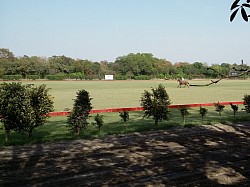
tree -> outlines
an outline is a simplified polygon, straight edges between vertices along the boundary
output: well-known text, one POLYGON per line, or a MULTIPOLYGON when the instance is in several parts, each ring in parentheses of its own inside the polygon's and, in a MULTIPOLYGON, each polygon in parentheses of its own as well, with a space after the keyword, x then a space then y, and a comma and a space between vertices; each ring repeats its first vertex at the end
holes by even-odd
POLYGON ((68 117, 67 119, 68 127, 73 133, 79 135, 83 129, 87 127, 89 123, 87 122, 88 116, 89 118, 90 111, 92 108, 91 99, 88 92, 85 90, 79 90, 77 93, 76 100, 75 98, 74 105, 72 111, 68 117))
POLYGON ((103 117, 103 115, 101 115, 97 114, 94 119, 97 126, 98 126, 99 131, 100 133, 101 128, 104 124, 103 117))
POLYGON ((245 111, 248 113, 250 113, 250 95, 246 94, 246 96, 245 94, 243 99, 244 101, 245 111))
POLYGON ((183 119, 183 124, 185 127, 186 117, 187 116, 190 114, 188 110, 188 107, 184 106, 180 108, 179 109, 179 110, 183 119))
POLYGON ((202 120, 202 124, 204 120, 204 118, 206 115, 208 111, 208 109, 201 107, 200 106, 199 115, 200 113, 202 120))
POLYGON ((241 15, 243 19, 247 22, 248 22, 250 15, 247 15, 247 10, 246 12, 245 8, 250 8, 250 0, 246 0, 246 2, 245 3, 241 3, 240 5, 240 0, 236 0, 232 3, 231 7, 231 11, 233 11, 230 17, 230 19, 231 23, 234 19, 239 10, 241 11, 241 15))
POLYGON ((21 83, 16 83, 12 82, 14 83, 3 83, 0 87, 0 108, 1 122, 3 123, 5 131, 5 141, 7 142, 9 138, 11 130, 18 131, 16 132, 24 133, 27 127, 27 124, 32 120, 31 116, 32 112, 32 110, 30 106, 30 101, 28 92, 25 90, 31 85, 21 85, 21 83))
POLYGON ((26 85, 22 85, 21 83, 3 83, 0 87, 0 115, 2 116, 1 121, 3 122, 5 130, 5 141, 7 142, 9 138, 10 132, 12 130, 17 131, 15 132, 23 133, 27 132, 30 138, 35 127, 43 125, 48 117, 48 113, 53 110, 53 102, 51 97, 48 93, 48 89, 45 88, 45 84, 38 87, 34 87, 34 86, 30 84, 26 85))
POLYGON ((144 117, 151 117, 154 119, 155 123, 155 125, 157 125, 159 121, 166 120, 170 119, 168 117, 170 112, 168 108, 168 107, 170 104, 170 100, 165 88, 161 83, 158 87, 159 88, 153 88, 151 89, 152 93, 146 90, 144 92, 142 95, 141 100, 141 105, 144 109, 144 117))
POLYGON ((221 115, 222 110, 223 111, 225 106, 220 104, 219 101, 216 103, 214 103, 215 108, 215 112, 216 110, 219 114, 220 117, 221 115))
POLYGON ((233 111, 234 117, 235 119, 236 113, 238 110, 238 105, 233 105, 231 102, 230 105, 233 111))
POLYGON ((50 89, 46 89, 46 85, 42 84, 44 85, 39 85, 41 86, 31 88, 30 93, 31 105, 32 111, 33 109, 32 115, 33 123, 30 123, 29 127, 28 125, 28 131, 29 137, 31 137, 34 129, 39 126, 41 126, 46 122, 47 118, 49 118, 48 114, 53 111, 53 100, 52 96, 48 93, 50 89))
POLYGON ((129 119, 129 112, 127 111, 122 111, 124 112, 119 112, 120 114, 119 115, 124 123, 126 124, 126 131, 127 129, 127 122, 129 119))

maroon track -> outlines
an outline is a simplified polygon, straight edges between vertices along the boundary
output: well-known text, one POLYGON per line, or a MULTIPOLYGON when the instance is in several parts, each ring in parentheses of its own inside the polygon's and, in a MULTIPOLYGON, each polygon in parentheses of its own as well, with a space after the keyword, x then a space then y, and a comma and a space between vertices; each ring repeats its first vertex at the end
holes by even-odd
MULTIPOLYGON (((142 111, 143 109, 143 107, 129 107, 127 108, 118 108, 100 109, 94 109, 90 111, 91 114, 98 113, 105 113, 114 112, 131 111, 142 111)), ((192 108, 193 107, 210 106, 214 106, 214 103, 199 103, 197 104, 186 104, 174 105, 170 105, 169 108, 180 108, 185 106, 186 107, 192 108)), ((70 112, 68 111, 60 111, 56 112, 53 112, 49 113, 49 116, 66 116, 70 114, 70 112)), ((236 105, 240 105, 244 104, 244 101, 232 101, 230 102, 220 102, 221 105, 228 105, 232 104, 236 105)))

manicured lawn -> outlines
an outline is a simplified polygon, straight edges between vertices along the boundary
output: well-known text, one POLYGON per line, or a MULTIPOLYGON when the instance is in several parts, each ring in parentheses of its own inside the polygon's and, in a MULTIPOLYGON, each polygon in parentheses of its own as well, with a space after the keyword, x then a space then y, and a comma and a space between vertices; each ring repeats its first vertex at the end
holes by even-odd
MULTIPOLYGON (((100 109, 120 107, 136 107, 140 106, 140 99, 144 90, 150 90, 153 86, 155 89, 160 83, 164 85, 170 97, 172 104, 183 104, 198 103, 230 101, 241 101, 245 94, 250 94, 250 80, 223 80, 216 84, 209 86, 203 87, 177 88, 178 83, 174 80, 164 81, 166 80, 152 80, 150 81, 31 81, 29 82, 25 81, 24 85, 29 83, 37 85, 46 84, 47 88, 51 88, 51 93, 54 98, 54 102, 55 111, 62 111, 67 108, 71 109, 73 105, 73 100, 75 97, 78 90, 84 89, 88 91, 93 99, 91 100, 94 109, 100 109)), ((210 80, 189 80, 190 84, 195 84, 200 85, 210 83, 210 80)))
MULTIPOLYGON (((28 139, 28 135, 21 135, 12 131, 8 144, 4 144, 4 135, 3 126, 0 126, 0 146, 7 145, 15 145, 32 144, 39 143, 52 142, 60 140, 69 140, 81 138, 88 139, 103 137, 107 135, 122 134, 154 130, 161 130, 176 126, 183 126, 183 120, 178 109, 170 109, 171 113, 169 121, 160 122, 158 126, 154 126, 154 121, 150 118, 143 118, 143 111, 135 112, 129 112, 130 119, 125 125, 121 120, 118 113, 102 113, 105 124, 101 129, 101 132, 98 131, 98 127, 92 124, 94 121, 94 116, 97 114, 93 114, 89 120, 90 125, 87 128, 79 137, 72 135, 68 130, 66 122, 67 117, 51 117, 47 123, 43 126, 36 129, 31 139, 28 139)), ((246 121, 250 121, 250 115, 241 109, 244 107, 241 105, 237 114, 235 120, 230 106, 226 106, 220 118, 214 107, 206 107, 208 110, 207 116, 204 119, 204 125, 212 125, 217 123, 230 124, 233 122, 246 121)), ((186 123, 185 127, 189 127, 198 125, 202 125, 201 118, 199 114, 199 107, 189 109, 190 115, 186 117, 186 123)))

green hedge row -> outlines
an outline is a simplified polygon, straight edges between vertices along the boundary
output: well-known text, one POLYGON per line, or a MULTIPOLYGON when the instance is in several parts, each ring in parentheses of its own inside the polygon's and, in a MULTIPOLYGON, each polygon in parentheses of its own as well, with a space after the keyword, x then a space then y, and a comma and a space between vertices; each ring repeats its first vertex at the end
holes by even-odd
POLYGON ((22 75, 3 75, 3 80, 18 80, 22 79, 22 75))

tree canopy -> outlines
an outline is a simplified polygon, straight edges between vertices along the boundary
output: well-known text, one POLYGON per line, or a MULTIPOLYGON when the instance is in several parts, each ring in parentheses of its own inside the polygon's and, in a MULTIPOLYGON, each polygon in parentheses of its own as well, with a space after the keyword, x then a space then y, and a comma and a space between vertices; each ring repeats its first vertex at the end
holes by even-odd
MULTIPOLYGON (((36 56, 30 56, 25 55, 21 57, 15 57, 13 53, 7 49, 0 48, 0 79, 12 80, 17 79, 49 79, 53 80, 66 79, 83 79, 87 80, 98 79, 103 79, 105 74, 113 74, 115 79, 150 79, 154 78, 167 79, 186 78, 184 79, 203 78, 221 78, 221 75, 229 75, 234 73, 238 70, 244 69, 248 70, 250 68, 245 63, 240 65, 225 63, 208 65, 204 62, 181 62, 173 63, 165 59, 162 59, 155 57, 150 53, 131 53, 123 56, 117 57, 114 62, 100 61, 102 62, 94 62, 84 59, 75 59, 65 56, 52 56, 47 58, 36 56), (210 69, 216 70, 214 72, 210 69)), ((245 77, 250 76, 245 73, 245 77)))
POLYGON ((230 21, 233 21, 237 13, 240 11, 241 13, 242 18, 247 22, 248 22, 250 15, 248 15, 247 10, 245 9, 250 8, 250 0, 246 0, 246 2, 244 3, 240 3, 240 0, 236 0, 232 3, 231 8, 232 13, 230 17, 230 21))

